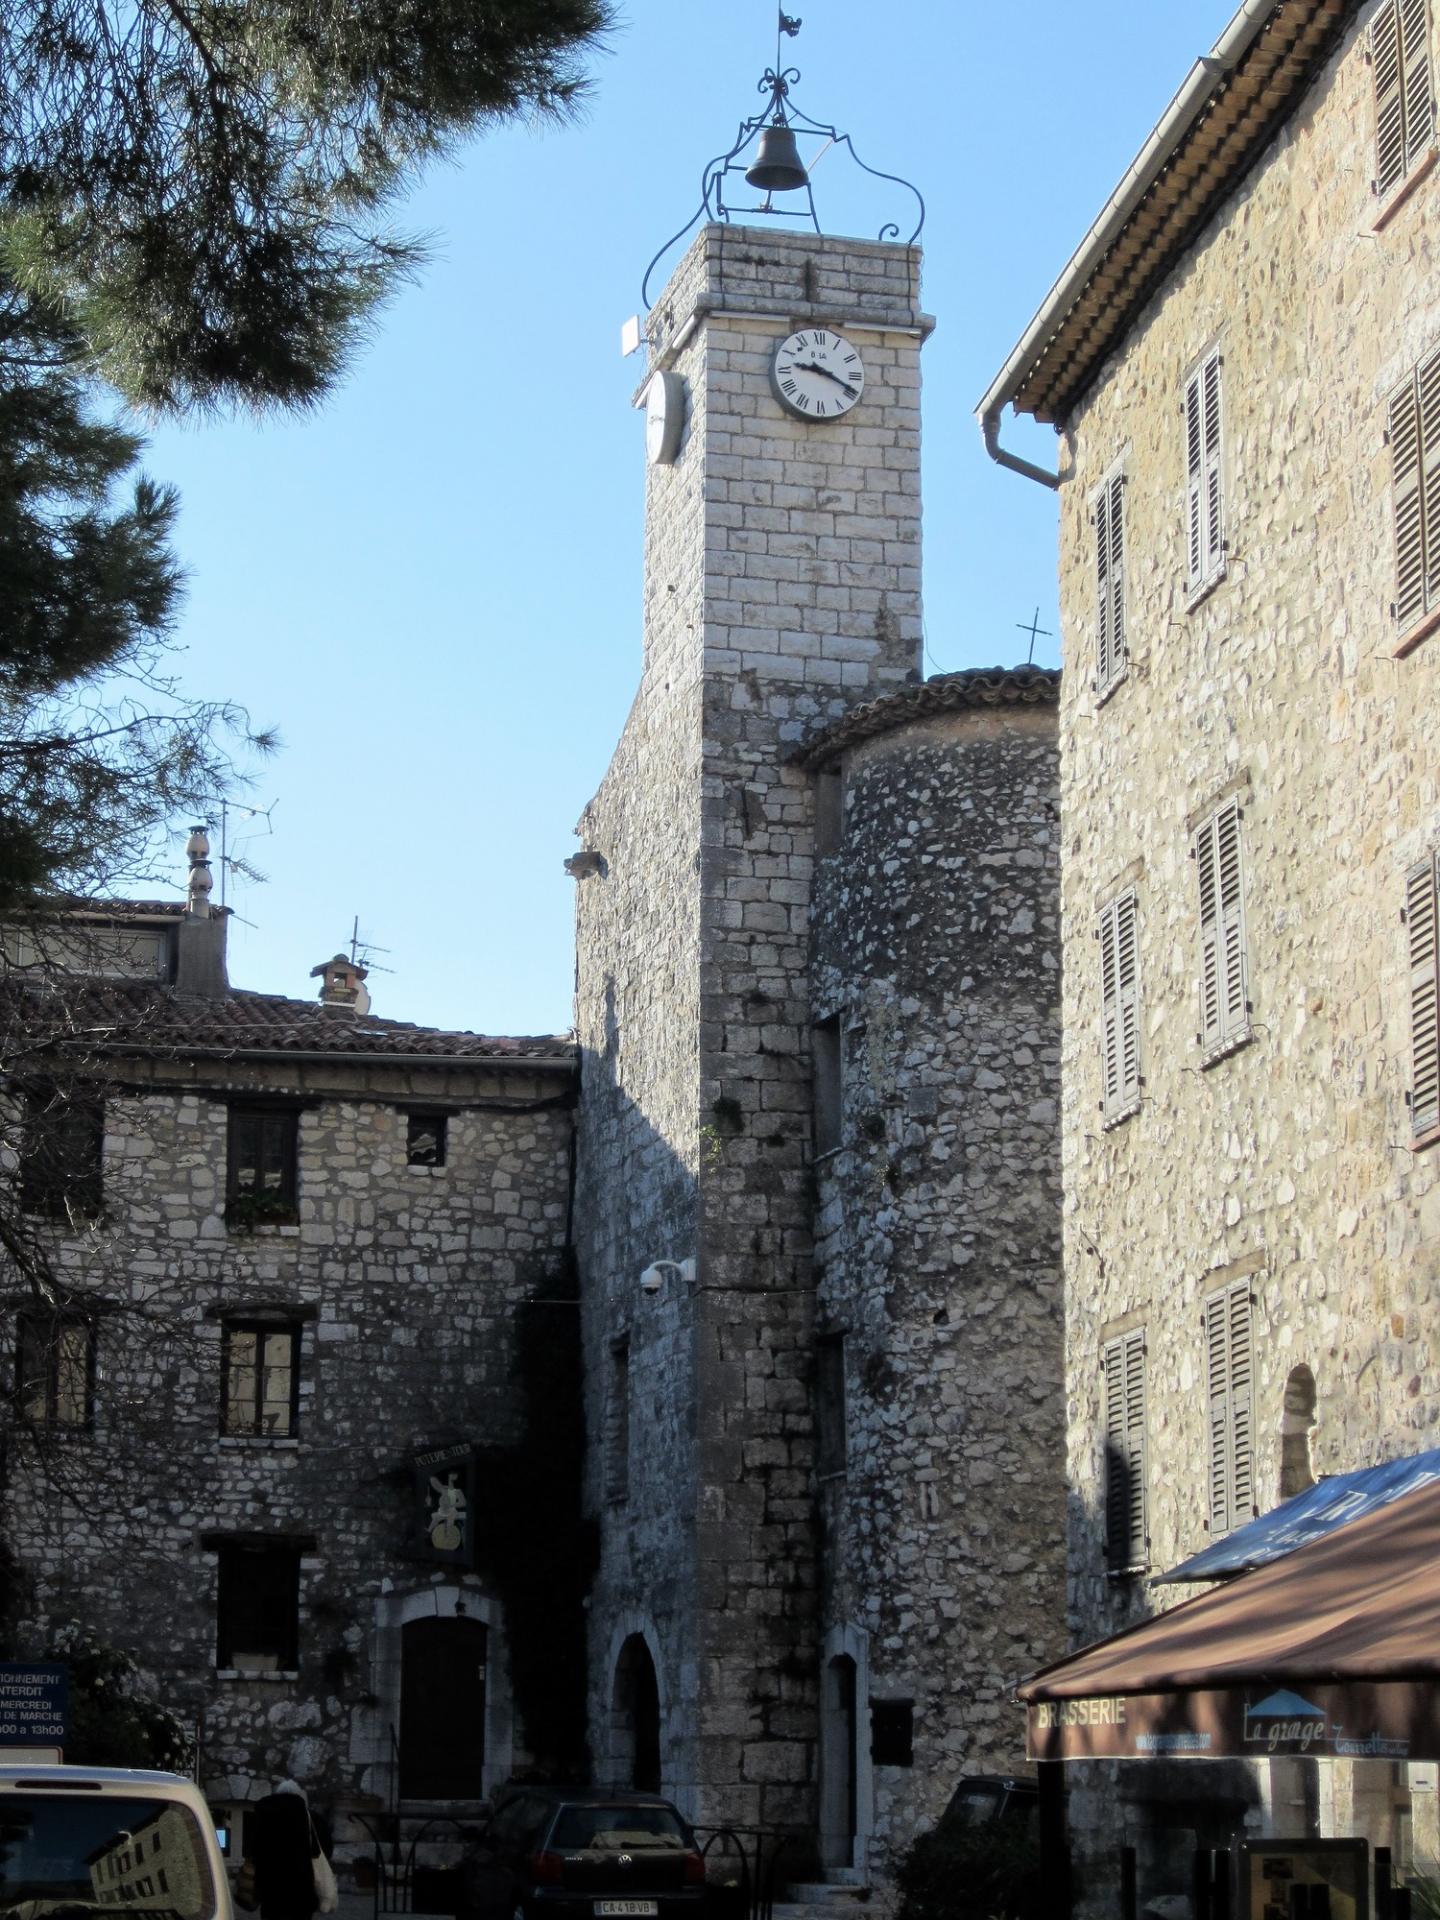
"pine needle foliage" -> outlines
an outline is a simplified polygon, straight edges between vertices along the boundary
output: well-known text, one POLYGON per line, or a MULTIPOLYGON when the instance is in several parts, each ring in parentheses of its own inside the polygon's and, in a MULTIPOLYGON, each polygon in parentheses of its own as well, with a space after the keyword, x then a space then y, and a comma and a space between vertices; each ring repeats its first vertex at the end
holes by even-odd
POLYGON ((426 162, 452 153, 472 134, 511 116, 572 116, 587 88, 581 58, 599 45, 610 20, 609 0, 0 0, 0 258, 20 285, 69 313, 99 373, 134 403, 169 412, 227 406, 304 408, 326 393, 384 295, 419 266, 424 247, 387 230, 381 217, 426 162))
POLYGON ((133 434, 98 413, 83 370, 85 354, 76 330, 60 313, 0 277, 0 912, 8 912, 57 886, 88 894, 144 871, 176 813, 200 813, 235 781, 231 750, 270 744, 235 706, 184 699, 163 669, 184 584, 170 544, 176 509, 175 494, 136 470, 142 445, 133 434))

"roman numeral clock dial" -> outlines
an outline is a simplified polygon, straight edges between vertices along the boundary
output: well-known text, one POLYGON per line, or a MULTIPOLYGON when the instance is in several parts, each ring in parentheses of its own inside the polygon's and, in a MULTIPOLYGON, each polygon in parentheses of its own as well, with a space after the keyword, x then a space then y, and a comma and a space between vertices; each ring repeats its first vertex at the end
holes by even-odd
POLYGON ((807 328, 790 335, 776 347, 771 364, 771 388, 782 407, 798 418, 814 421, 833 421, 849 413, 858 403, 864 392, 865 374, 859 351, 842 335, 824 328, 807 328))

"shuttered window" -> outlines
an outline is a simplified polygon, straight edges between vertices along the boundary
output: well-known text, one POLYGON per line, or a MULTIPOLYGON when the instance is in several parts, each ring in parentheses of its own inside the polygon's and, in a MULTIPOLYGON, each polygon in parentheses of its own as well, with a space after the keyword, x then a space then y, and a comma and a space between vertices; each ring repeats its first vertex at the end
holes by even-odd
POLYGON ((1419 365, 1389 400, 1388 428, 1392 465, 1396 561, 1396 598, 1394 611, 1400 635, 1440 604, 1440 351, 1419 365))
POLYGON ((1212 1535, 1224 1534, 1255 1516, 1253 1365, 1250 1292, 1248 1280, 1239 1282, 1208 1298, 1204 1308, 1210 1460, 1209 1528, 1212 1535))
POLYGON ((1197 870, 1200 929, 1200 1044, 1208 1057, 1237 1044, 1249 1036, 1248 964, 1240 832, 1243 811, 1233 799, 1218 809, 1196 832, 1192 848, 1197 870))
POLYGON ((1186 439, 1187 496, 1187 587, 1192 598, 1224 574, 1225 560, 1223 482, 1223 425, 1221 379, 1222 360, 1218 348, 1206 355, 1186 382, 1184 410, 1186 439))
POLYGON ((1105 1415, 1105 1547, 1107 1567, 1114 1573, 1142 1572, 1148 1564, 1148 1551, 1145 1340, 1143 1329, 1134 1329, 1106 1343, 1103 1354, 1105 1415))
POLYGON ((1126 627, 1124 560, 1124 501, 1125 479, 1122 472, 1115 472, 1106 479, 1095 498, 1092 515, 1095 532, 1097 577, 1097 624, 1096 691, 1102 698, 1124 676, 1128 658, 1126 627))
POLYGON ((1136 895, 1131 890, 1105 906, 1098 920, 1102 1003, 1102 1112, 1107 1122, 1115 1122, 1134 1112, 1140 1102, 1139 1001, 1136 895))
POLYGON ((1436 112, 1431 70, 1429 0, 1387 0, 1372 22, 1370 43, 1375 95, 1376 135, 1376 193, 1383 198, 1405 178, 1436 142, 1436 112))
POLYGON ((1407 873, 1405 915, 1408 940, 1410 979, 1410 1029, 1412 1064, 1410 1111, 1412 1137, 1426 1134, 1440 1124, 1440 1004, 1440 937, 1440 913, 1437 909, 1437 860, 1433 853, 1407 873))

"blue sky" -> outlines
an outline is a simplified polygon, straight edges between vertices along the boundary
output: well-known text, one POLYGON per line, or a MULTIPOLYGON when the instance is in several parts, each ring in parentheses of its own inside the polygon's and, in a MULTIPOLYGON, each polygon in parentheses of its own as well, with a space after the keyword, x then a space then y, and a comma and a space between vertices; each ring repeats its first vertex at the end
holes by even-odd
MULTIPOLYGON (((183 496, 177 544, 190 575, 180 671, 191 692, 237 699, 285 739, 248 798, 271 810, 270 830, 232 821, 240 851, 269 881, 230 881, 232 982, 308 998, 310 968, 347 943, 355 916, 373 948, 375 1012, 428 1024, 509 1033, 564 1031, 571 1022, 573 825, 601 777, 639 676, 644 419, 629 404, 642 367, 618 348, 651 255, 697 205, 702 168, 759 105, 756 80, 775 57, 772 0, 622 0, 623 24, 595 66, 594 98, 578 126, 494 131, 421 184, 394 224, 433 238, 430 268, 389 307, 342 388, 323 410, 302 419, 206 421, 154 431, 146 465, 183 496)), ((1230 4, 1054 0, 981 8, 965 0, 797 0, 804 29, 784 50, 803 76, 793 98, 813 118, 846 130, 869 165, 912 178, 926 197, 924 304, 939 322, 924 354, 925 580, 929 672, 1024 659, 1031 617, 1056 634, 1054 496, 988 462, 972 417, 975 403, 1189 68, 1228 21, 1230 4)), ((815 172, 816 205, 827 231, 873 233, 875 206, 838 150, 815 172)), ((1053 436, 1033 428, 1006 438, 1053 465, 1053 436)), ((1058 663, 1054 636, 1035 655, 1058 663)))

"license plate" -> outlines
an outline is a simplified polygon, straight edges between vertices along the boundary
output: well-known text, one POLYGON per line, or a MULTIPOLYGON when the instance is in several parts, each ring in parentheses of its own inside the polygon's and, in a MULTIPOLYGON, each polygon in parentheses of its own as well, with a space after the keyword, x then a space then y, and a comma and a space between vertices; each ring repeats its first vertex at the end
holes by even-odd
POLYGON ((659 1910, 658 1901, 631 1899, 597 1900, 594 1905, 595 1914, 606 1920, 639 1920, 655 1920, 659 1910))

